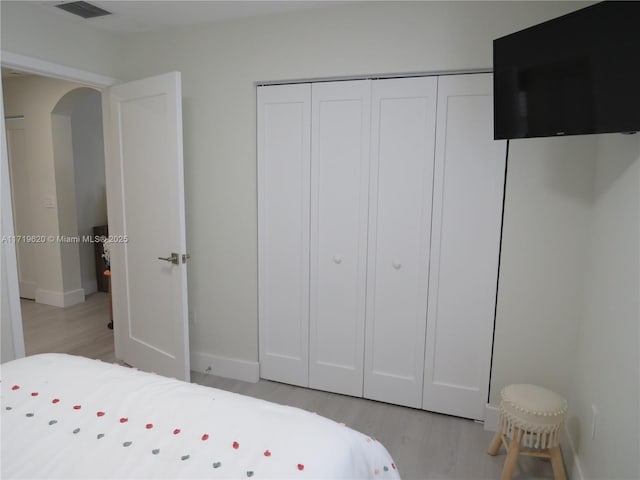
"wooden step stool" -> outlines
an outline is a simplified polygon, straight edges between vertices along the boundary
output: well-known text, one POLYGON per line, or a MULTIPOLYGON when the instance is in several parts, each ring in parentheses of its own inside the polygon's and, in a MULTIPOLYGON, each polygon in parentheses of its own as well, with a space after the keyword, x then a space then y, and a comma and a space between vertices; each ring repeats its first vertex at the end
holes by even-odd
POLYGON ((518 455, 532 456, 550 459, 555 480, 562 480, 566 478, 559 445, 561 429, 563 425, 567 408, 566 400, 556 393, 538 386, 526 384, 513 384, 502 389, 501 393, 500 416, 500 428, 496 434, 488 450, 489 455, 497 455, 501 445, 505 446, 507 453, 501 479, 510 480, 516 466, 518 455), (523 446, 528 450, 522 450, 523 446))

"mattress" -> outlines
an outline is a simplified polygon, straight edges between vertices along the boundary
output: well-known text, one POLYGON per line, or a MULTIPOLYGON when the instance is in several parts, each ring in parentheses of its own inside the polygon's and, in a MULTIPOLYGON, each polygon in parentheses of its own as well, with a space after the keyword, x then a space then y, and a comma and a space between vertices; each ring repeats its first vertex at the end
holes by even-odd
POLYGON ((336 422, 310 412, 216 389, 188 383, 113 364, 62 354, 43 354, 8 362, 1 366, 2 405, 1 422, 1 478, 48 478, 71 479, 109 478, 119 479, 136 478, 189 478, 384 479, 399 479, 397 467, 384 447, 375 439, 336 422))

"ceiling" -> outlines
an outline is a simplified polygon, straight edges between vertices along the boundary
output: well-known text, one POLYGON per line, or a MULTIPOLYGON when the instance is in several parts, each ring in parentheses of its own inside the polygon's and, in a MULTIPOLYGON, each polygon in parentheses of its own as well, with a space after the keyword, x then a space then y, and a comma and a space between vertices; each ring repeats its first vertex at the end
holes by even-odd
POLYGON ((341 0, 307 1, 294 0, 284 1, 256 1, 242 0, 228 1, 208 0, 192 1, 178 0, 168 1, 146 0, 125 1, 115 0, 87 0, 92 4, 111 12, 112 15, 90 19, 84 19, 54 7, 56 4, 69 3, 68 1, 37 1, 40 7, 108 31, 123 33, 144 32, 200 24, 217 22, 234 19, 312 9, 323 8, 339 4, 352 3, 341 0))

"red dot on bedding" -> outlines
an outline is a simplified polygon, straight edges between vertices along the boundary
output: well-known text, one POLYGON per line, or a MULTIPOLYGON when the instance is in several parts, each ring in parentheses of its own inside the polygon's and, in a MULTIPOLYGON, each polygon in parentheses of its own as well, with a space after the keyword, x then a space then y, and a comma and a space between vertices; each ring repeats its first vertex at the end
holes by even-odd
POLYGON ((37 392, 32 392, 31 395, 33 397, 35 397, 39 395, 39 393, 37 392))
POLYGON ((74 405, 73 408, 75 410, 79 410, 81 409, 81 405, 74 405))
POLYGON ((54 398, 52 401, 53 404, 56 404, 60 402, 61 401, 57 398, 54 398))
POLYGON ((105 415, 105 412, 101 411, 97 411, 99 412, 96 412, 96 415, 99 417, 101 417, 105 415))
POLYGON ((149 423, 145 425, 146 430, 147 429, 151 429, 153 428, 153 424, 151 423, 149 423))
POLYGON ((271 456, 271 453, 268 449, 264 451, 264 456, 269 457, 271 456))
POLYGON ((237 441, 234 441, 232 445, 234 449, 238 449, 240 445, 239 444, 237 441))
POLYGON ((204 441, 208 440, 209 439, 209 435, 205 433, 205 434, 202 435, 201 440, 204 441))
POLYGON ((128 418, 124 417, 120 418, 119 422, 121 423, 125 423, 128 422, 128 418))
POLYGON ((182 431, 178 428, 177 428, 173 430, 173 434, 176 435, 180 433, 182 431))
POLYGON ((15 390, 13 391, 20 389, 20 386, 16 385, 15 384, 12 388, 12 390, 15 390))
POLYGON ((304 469, 304 465, 302 464, 298 464, 297 467, 299 471, 303 471, 304 469))
POLYGON ((396 469, 396 466, 393 462, 391 465, 394 470, 396 469))

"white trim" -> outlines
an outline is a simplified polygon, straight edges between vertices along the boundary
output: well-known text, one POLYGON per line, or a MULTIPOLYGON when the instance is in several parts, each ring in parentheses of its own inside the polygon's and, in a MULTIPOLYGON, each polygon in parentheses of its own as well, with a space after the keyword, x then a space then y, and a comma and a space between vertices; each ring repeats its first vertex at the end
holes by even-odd
POLYGON ((575 449, 573 441, 565 423, 564 433, 561 437, 561 448, 565 466, 568 476, 572 480, 584 480, 585 478, 579 457, 575 449))
POLYGON ((48 305, 65 308, 85 301, 85 294, 84 289, 78 289, 66 292, 59 292, 37 289, 35 293, 35 299, 36 303, 46 304, 48 305))
POLYGON ((3 66, 16 69, 27 72, 74 82, 84 83, 90 86, 99 87, 107 87, 118 83, 117 79, 62 65, 10 52, 4 50, 0 50, 0 61, 3 66))
POLYGON ((191 369, 198 372, 208 374, 254 383, 258 382, 259 378, 259 364, 260 363, 197 352, 191 352, 190 358, 191 362, 191 369))
POLYGON ((266 86, 305 83, 313 83, 337 81, 366 80, 371 80, 397 78, 418 77, 471 74, 484 73, 494 73, 491 67, 486 68, 447 70, 441 70, 426 72, 412 72, 398 73, 376 74, 367 74, 329 77, 319 77, 302 79, 272 80, 255 82, 255 86, 266 86))
MULTIPOLYGON (((17 259, 15 244, 10 242, 2 245, 3 266, 6 270, 6 285, 1 285, 7 292, 9 313, 13 337, 14 357, 21 358, 25 356, 25 348, 23 332, 19 287, 17 259)), ((3 235, 11 237, 14 233, 13 213, 7 148, 2 89, 0 84, 0 113, 2 117, 0 137, 1 152, 0 173, 0 190, 1 194, 0 203, 1 216, 0 227, 3 235)))
POLYGON ((64 307, 64 297, 63 293, 59 292, 50 291, 41 289, 37 289, 35 295, 35 302, 37 303, 60 307, 64 307))
MULTIPOLYGON (((42 75, 85 84, 91 86, 104 88, 116 84, 118 80, 108 77, 54 63, 6 51, 0 49, 0 63, 4 66, 42 75)), ((8 243, 5 247, 5 266, 7 270, 7 284, 14 348, 16 358, 25 357, 25 347, 20 303, 18 273, 15 246, 8 243)), ((6 235, 13 234, 13 213, 11 200, 8 167, 8 159, 5 135, 3 100, 0 94, 0 103, 2 114, 2 146, 0 167, 2 182, 2 232, 6 235)), ((103 127, 105 132, 107 127, 104 121, 108 119, 103 108, 103 127)), ((103 106, 104 108, 104 89, 103 91, 103 106)))
POLYGON ((489 404, 485 404, 484 421, 484 430, 494 432, 498 431, 499 427, 499 408, 489 404))

